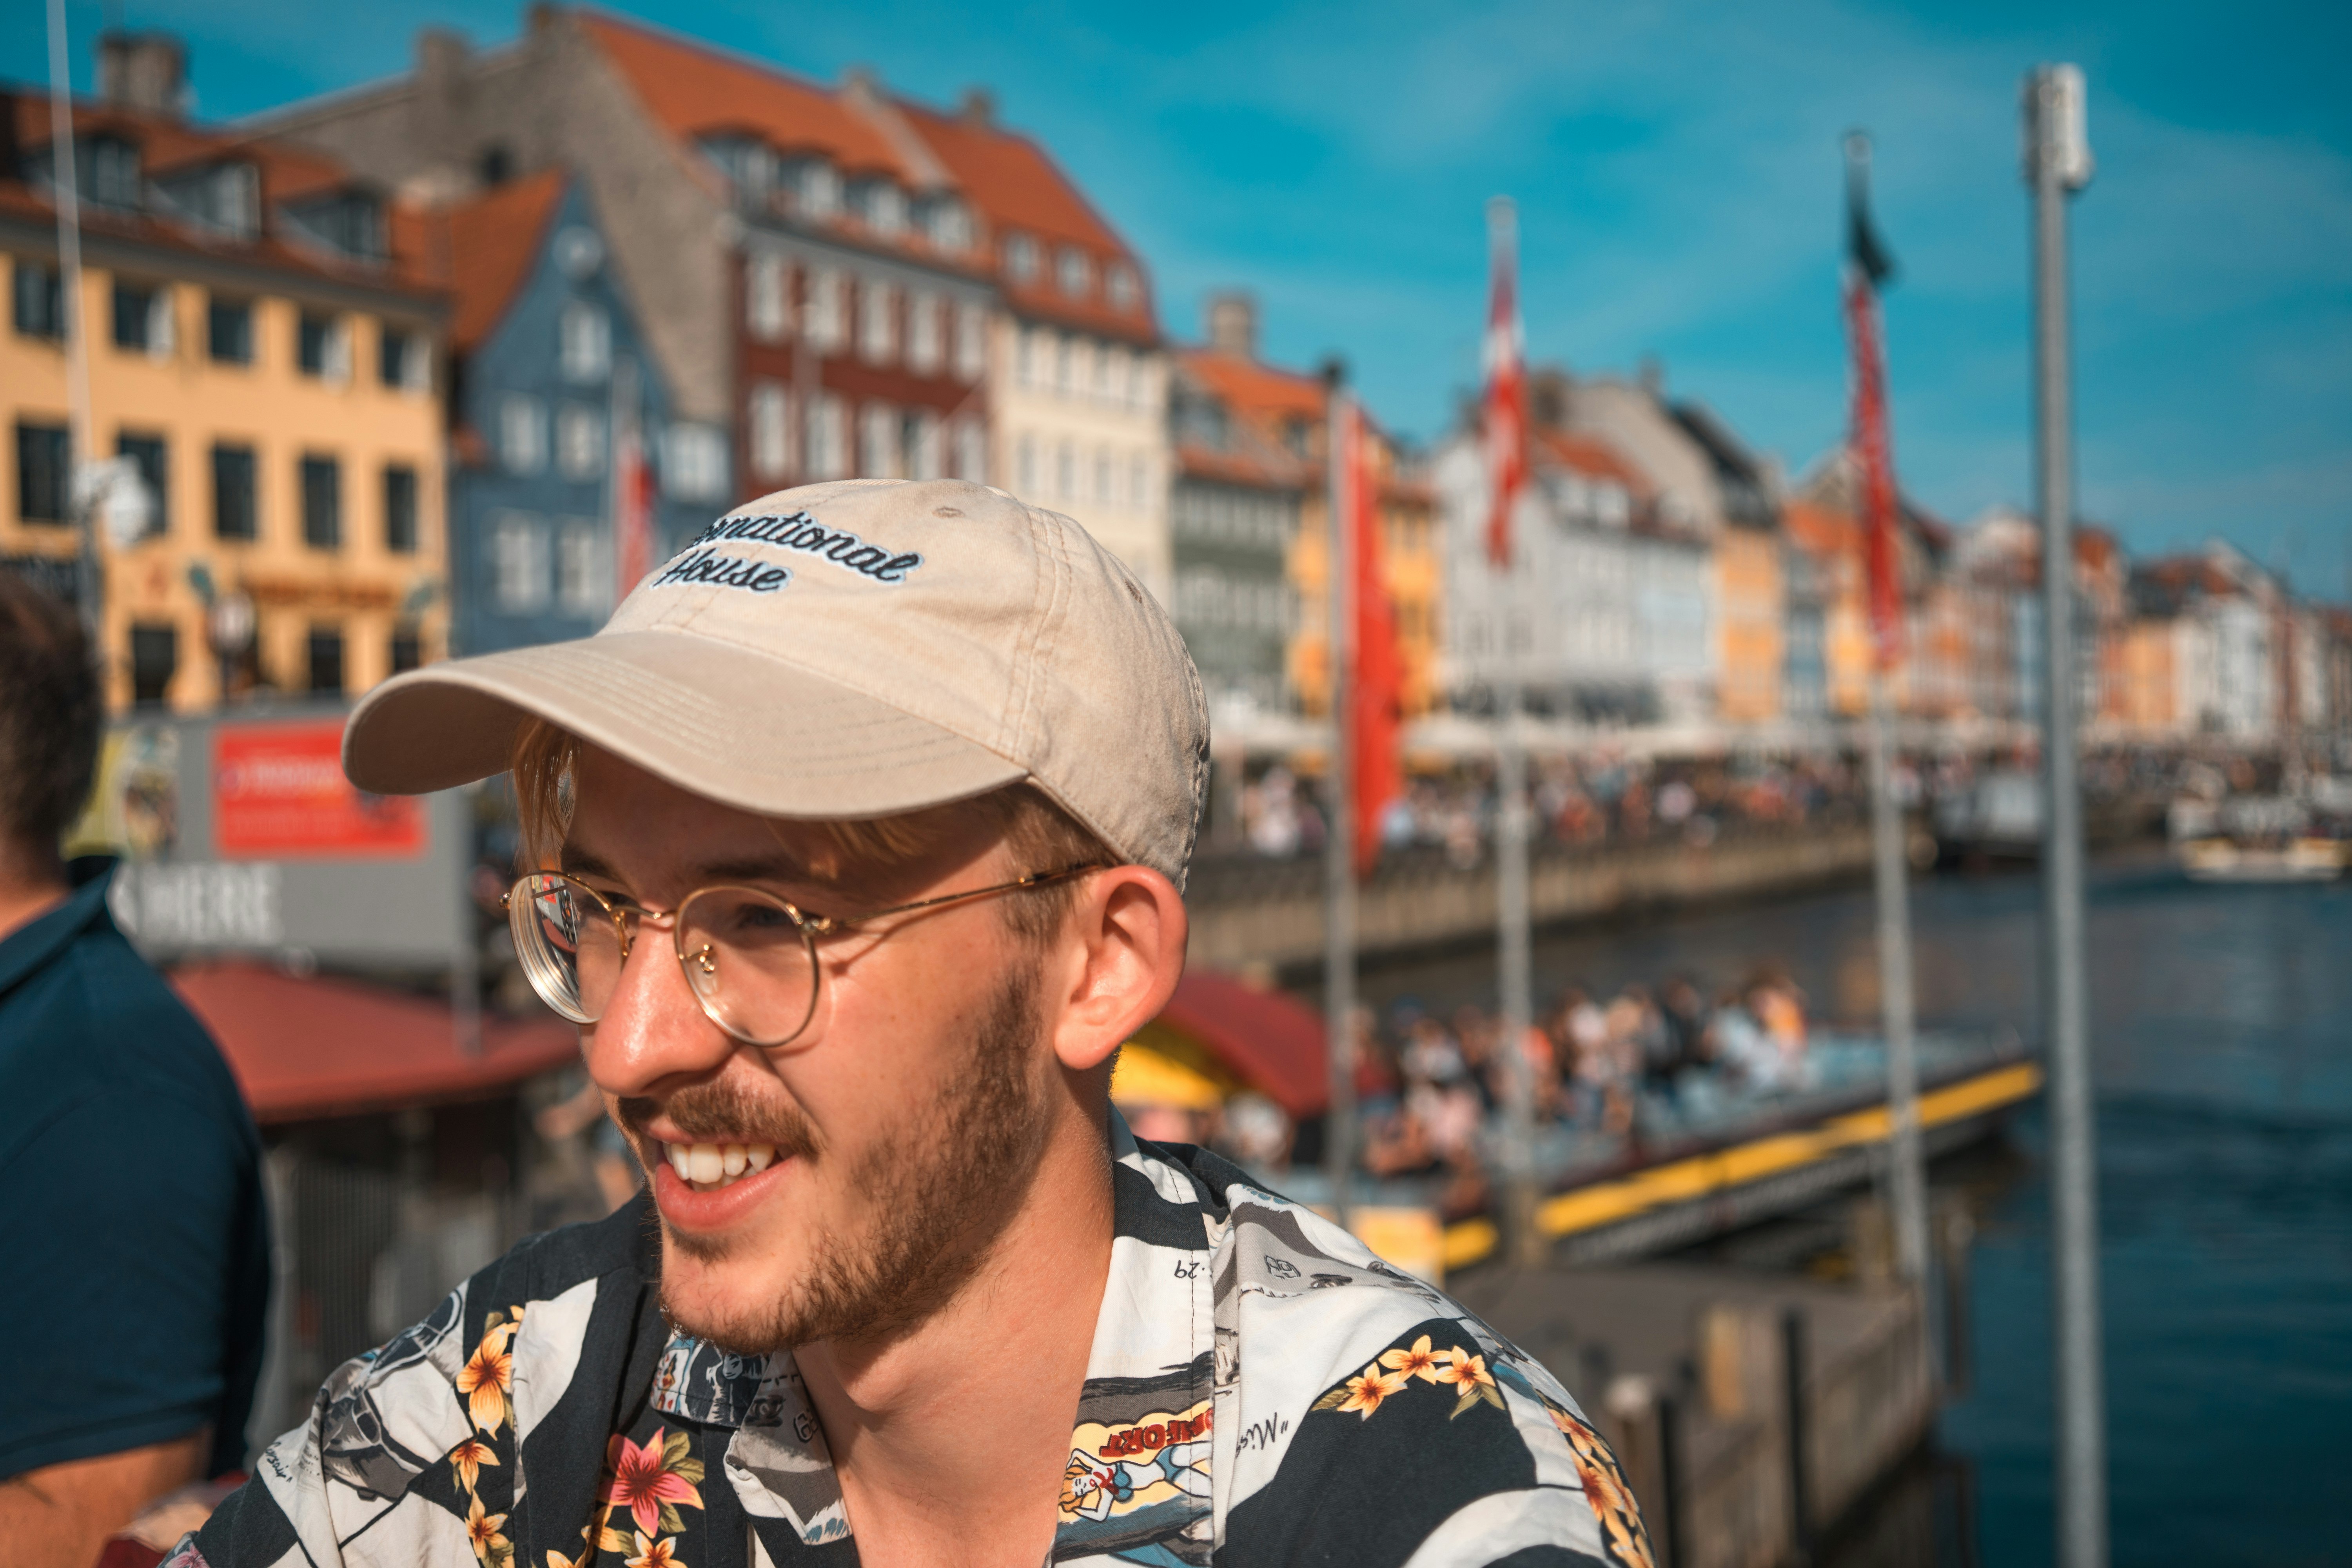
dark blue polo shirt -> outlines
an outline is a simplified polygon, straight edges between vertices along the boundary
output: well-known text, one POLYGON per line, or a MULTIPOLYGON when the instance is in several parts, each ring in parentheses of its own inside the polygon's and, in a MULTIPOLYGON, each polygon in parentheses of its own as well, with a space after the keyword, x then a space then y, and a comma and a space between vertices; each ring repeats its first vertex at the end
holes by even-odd
POLYGON ((105 900, 111 862, 75 861, 75 889, 66 900, 0 941, 0 1477, 171 1440, 209 1425, 215 1436, 208 1474, 243 1468, 246 1426, 260 1367, 269 1262, 257 1138, 233 1077, 207 1032, 114 926, 105 900))

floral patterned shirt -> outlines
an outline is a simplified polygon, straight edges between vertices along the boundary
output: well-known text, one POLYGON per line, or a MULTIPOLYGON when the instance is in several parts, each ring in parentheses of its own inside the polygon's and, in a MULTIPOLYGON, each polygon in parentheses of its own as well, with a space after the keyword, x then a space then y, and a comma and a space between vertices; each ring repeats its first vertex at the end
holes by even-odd
MULTIPOLYGON (((1351 1236, 1196 1149, 1137 1142, 1114 1116, 1115 1243, 1063 1479, 1053 1563, 1179 1565, 1314 1563, 1651 1567, 1649 1543, 1615 1459, 1550 1374, 1447 1297, 1376 1259, 1351 1236)), ((857 1549, 821 1427, 790 1353, 745 1357, 668 1331, 660 1316, 653 1221, 644 1197, 606 1221, 535 1237, 466 1282, 424 1323, 338 1371, 314 1402, 312 1417, 264 1453, 249 1483, 165 1560, 172 1568, 846 1568, 857 1549)))

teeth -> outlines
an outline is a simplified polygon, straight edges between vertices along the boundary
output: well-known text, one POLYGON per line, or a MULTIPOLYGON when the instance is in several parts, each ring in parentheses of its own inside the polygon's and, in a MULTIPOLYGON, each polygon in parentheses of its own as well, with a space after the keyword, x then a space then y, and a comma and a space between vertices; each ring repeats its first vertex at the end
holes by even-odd
POLYGON ((665 1143, 664 1155, 678 1177, 698 1191, 709 1191, 723 1187, 746 1173, 756 1173, 768 1168, 775 1160, 774 1145, 764 1143, 725 1143, 698 1142, 691 1144, 665 1143))

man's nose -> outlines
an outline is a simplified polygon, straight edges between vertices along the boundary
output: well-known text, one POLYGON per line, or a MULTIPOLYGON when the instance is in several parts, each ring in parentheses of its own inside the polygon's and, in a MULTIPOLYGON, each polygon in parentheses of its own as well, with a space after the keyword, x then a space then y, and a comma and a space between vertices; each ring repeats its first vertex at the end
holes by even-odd
POLYGON ((641 925, 611 1000, 586 1042, 586 1063, 591 1076, 604 1091, 622 1097, 642 1096, 656 1089, 667 1080, 704 1076, 719 1068, 739 1044, 709 1019, 686 981, 667 931, 641 925))

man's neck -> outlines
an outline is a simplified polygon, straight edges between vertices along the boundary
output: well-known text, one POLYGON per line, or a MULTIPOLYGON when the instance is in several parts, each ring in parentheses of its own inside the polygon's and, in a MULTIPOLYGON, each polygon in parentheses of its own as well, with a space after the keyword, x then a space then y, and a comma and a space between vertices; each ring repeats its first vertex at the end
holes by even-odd
POLYGON ((66 868, 54 847, 0 840, 0 941, 6 938, 55 905, 71 890, 66 868))
POLYGON ((824 1426, 863 1562, 870 1568, 951 1560, 982 1568, 1009 1563, 1029 1568, 1047 1556, 1058 1514, 1059 1489, 1108 1276, 1113 1234, 1111 1183, 1105 1139, 1077 1119, 1059 1128, 1022 1204, 971 1284, 942 1310, 901 1337, 876 1345, 833 1342, 799 1348, 795 1359, 824 1426))

